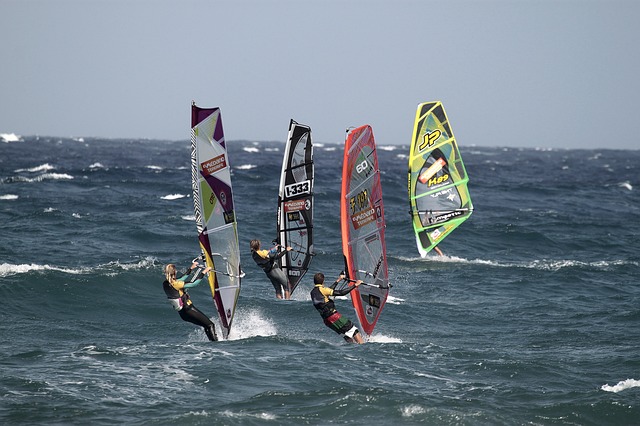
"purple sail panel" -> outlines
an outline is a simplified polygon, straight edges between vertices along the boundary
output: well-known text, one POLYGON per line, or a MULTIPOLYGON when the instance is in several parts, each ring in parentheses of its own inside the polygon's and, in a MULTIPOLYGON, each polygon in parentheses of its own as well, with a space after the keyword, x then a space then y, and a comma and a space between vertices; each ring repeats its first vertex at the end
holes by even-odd
POLYGON ((231 191, 231 187, 227 184, 211 175, 206 175, 201 172, 201 174, 204 178, 211 189, 219 201, 225 213, 233 212, 234 208, 232 192, 231 191))
MULTIPOLYGON (((191 126, 192 128, 196 126, 212 114, 219 110, 217 107, 213 108, 200 108, 195 105, 192 105, 192 121, 191 126)), ((221 120, 219 120, 218 125, 220 129, 220 132, 222 132, 221 120)), ((216 134, 218 131, 216 128, 216 134)))

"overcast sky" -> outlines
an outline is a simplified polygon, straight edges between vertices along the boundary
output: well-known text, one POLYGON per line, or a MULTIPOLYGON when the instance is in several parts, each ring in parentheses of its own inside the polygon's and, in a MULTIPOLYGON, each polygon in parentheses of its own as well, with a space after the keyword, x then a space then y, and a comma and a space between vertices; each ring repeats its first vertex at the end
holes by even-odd
POLYGON ((640 46, 640 0, 370 0, 364 1, 331 0, 0 0, 0 132, 27 135, 185 140, 189 138, 191 100, 203 107, 221 106, 227 140, 285 141, 289 118, 311 126, 315 141, 342 143, 346 127, 371 124, 378 144, 409 144, 417 106, 420 102, 442 100, 460 145, 589 148, 640 148, 640 46))

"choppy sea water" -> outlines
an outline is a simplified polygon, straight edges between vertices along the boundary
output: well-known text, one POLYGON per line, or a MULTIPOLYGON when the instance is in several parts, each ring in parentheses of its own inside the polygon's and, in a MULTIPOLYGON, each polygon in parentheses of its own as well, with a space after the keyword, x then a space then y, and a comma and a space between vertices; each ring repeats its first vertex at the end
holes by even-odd
MULTIPOLYGON (((250 258, 248 243, 253 237, 269 242, 275 235, 275 212, 283 143, 228 141, 245 275, 233 331, 226 341, 209 343, 202 330, 180 320, 162 292, 162 266, 170 261, 186 266, 198 251, 192 205, 188 141, 114 140, 28 137, 0 145, 0 287, 4 296, 0 325, 0 424, 434 424, 438 425, 555 424, 638 424, 640 420, 640 250, 640 151, 594 150, 550 150, 462 147, 476 212, 440 246, 447 256, 421 259, 414 245, 406 191, 408 146, 379 146, 392 294, 367 345, 348 345, 323 325, 309 298, 313 272, 321 271, 331 277, 343 269, 338 208, 342 145, 316 144, 315 255, 310 273, 288 302, 275 300, 270 283, 250 258)), ((201 286, 190 291, 196 306, 212 317, 215 311, 208 288, 201 286)), ((337 300, 338 310, 355 320, 349 299, 337 300)))

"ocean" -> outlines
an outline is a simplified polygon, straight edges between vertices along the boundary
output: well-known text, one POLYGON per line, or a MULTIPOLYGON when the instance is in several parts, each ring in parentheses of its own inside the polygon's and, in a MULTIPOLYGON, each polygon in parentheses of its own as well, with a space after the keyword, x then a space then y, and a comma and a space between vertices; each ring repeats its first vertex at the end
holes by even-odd
MULTIPOLYGON (((315 255, 310 270, 289 301, 276 300, 266 276, 250 259, 249 240, 257 238, 267 242, 275 237, 277 194, 284 142, 228 141, 243 266, 245 273, 232 333, 226 341, 208 342, 203 330, 181 320, 168 304, 162 287, 164 263, 187 266, 198 253, 187 141, 76 139, 33 136, 0 143, 0 287, 5 300, 0 315, 0 423, 7 425, 170 425, 429 424, 438 425, 640 425, 640 150, 571 150, 462 146, 475 213, 440 245, 446 256, 419 257, 411 224, 407 191, 408 145, 378 145, 385 208, 391 294, 368 344, 349 345, 325 326, 309 300, 313 273, 321 271, 331 280, 342 269, 339 205, 342 144, 315 144, 315 255)), ((216 314, 208 287, 204 284, 190 291, 194 304, 211 317, 216 314)), ((335 301, 344 316, 357 319, 348 298, 335 301)))

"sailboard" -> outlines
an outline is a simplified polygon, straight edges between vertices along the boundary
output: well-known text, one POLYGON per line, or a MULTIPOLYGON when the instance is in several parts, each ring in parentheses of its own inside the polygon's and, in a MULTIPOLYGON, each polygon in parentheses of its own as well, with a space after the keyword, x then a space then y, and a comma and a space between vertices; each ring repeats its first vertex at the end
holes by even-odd
POLYGON ((468 176, 461 157, 458 146, 442 103, 435 101, 418 105, 410 150, 408 177, 408 189, 412 219, 418 250, 423 257, 469 217, 474 211, 468 188, 468 176))
POLYGON ((240 255, 229 160, 224 136, 220 108, 201 108, 192 103, 191 156, 192 185, 195 215, 199 243, 207 266, 211 267, 212 271, 207 277, 219 318, 224 337, 227 338, 231 328, 241 287, 241 279, 243 275, 240 265, 240 255))
POLYGON ((341 197, 341 230, 343 253, 345 260, 346 271, 349 281, 361 280, 365 283, 349 293, 362 331, 368 335, 372 334, 387 299, 390 287, 389 283, 385 239, 385 223, 382 193, 376 148, 372 129, 368 124, 351 130, 347 135, 344 150, 341 197))
POLYGON ((307 271, 313 255, 313 188, 314 178, 313 147, 310 127, 291 120, 283 160, 279 190, 277 214, 277 244, 285 247, 289 246, 293 249, 287 252, 280 260, 282 269, 287 275, 290 285, 291 295, 307 271))

